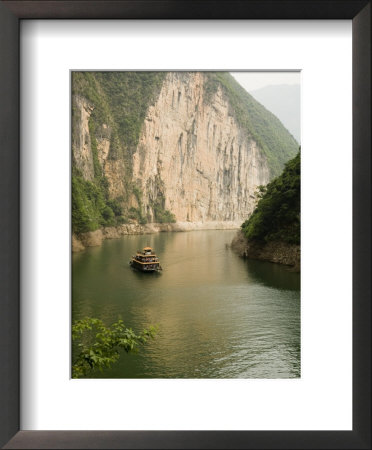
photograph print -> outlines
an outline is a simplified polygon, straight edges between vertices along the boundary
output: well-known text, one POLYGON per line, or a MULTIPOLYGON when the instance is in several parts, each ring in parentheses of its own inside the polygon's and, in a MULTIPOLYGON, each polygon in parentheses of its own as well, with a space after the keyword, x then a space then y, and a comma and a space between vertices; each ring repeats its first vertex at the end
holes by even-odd
POLYGON ((71 333, 71 378, 214 378, 269 379, 301 377, 300 235, 301 231, 300 187, 301 183, 300 72, 117 71, 71 71, 71 236, 72 258, 71 333))

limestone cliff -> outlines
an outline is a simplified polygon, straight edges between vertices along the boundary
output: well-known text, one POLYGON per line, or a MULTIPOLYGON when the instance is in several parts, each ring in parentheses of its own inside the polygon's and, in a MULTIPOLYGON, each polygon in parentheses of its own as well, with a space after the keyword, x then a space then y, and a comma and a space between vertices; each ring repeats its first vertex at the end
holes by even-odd
POLYGON ((89 128, 89 119, 94 107, 89 101, 82 97, 74 96, 72 101, 74 105, 72 143, 72 147, 73 165, 81 172, 84 179, 89 180, 93 180, 94 176, 93 155, 92 156, 91 140, 89 128))
POLYGON ((151 221, 155 221, 153 207, 159 202, 164 202, 164 208, 171 211, 175 216, 177 221, 192 222, 236 221, 238 225, 251 213, 255 203, 255 190, 258 185, 266 184, 269 180, 269 170, 267 160, 250 135, 240 127, 231 112, 228 99, 220 87, 207 102, 205 98, 205 88, 206 76, 200 72, 188 73, 174 72, 168 74, 155 105, 150 106, 144 122, 138 145, 133 157, 133 181, 143 193, 142 202, 143 211, 151 221))
POLYGON ((91 232, 104 227, 118 227, 130 223, 156 223, 177 222, 175 229, 210 228, 233 226, 237 227, 251 214, 256 202, 255 193, 257 186, 267 184, 270 179, 297 150, 297 144, 276 118, 262 107, 227 74, 200 72, 136 72, 106 73, 78 72, 73 76, 72 121, 73 186, 72 199, 73 230, 77 233, 91 232))

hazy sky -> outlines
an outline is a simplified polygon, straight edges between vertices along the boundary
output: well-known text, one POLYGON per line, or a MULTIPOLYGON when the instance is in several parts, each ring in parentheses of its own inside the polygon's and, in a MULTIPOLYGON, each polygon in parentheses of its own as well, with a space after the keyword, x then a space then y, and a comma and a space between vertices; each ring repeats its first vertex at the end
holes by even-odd
POLYGON ((300 72, 230 72, 240 84, 249 92, 269 85, 292 84, 300 84, 300 72))

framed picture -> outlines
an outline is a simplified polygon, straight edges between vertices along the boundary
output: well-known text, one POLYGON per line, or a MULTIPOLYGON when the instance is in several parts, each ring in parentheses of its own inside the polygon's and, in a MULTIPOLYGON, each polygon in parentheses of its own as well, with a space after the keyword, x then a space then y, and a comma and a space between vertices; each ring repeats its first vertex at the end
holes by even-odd
MULTIPOLYGON (((0 88, 2 92, 1 118, 2 160, 1 165, 2 201, 2 226, 5 232, 1 238, 2 259, 1 292, 2 311, 1 320, 2 355, 4 362, 1 371, 1 396, 2 400, 1 419, 1 444, 8 448, 123 448, 328 448, 370 448, 370 366, 365 362, 370 360, 370 234, 370 33, 370 2, 336 2, 319 4, 314 2, 278 2, 274 4, 265 1, 255 2, 213 2, 213 14, 210 10, 212 2, 195 1, 191 12, 189 2, 151 2, 144 7, 144 3, 123 1, 113 2, 89 2, 87 8, 87 2, 31 2, 3 1, 0 5, 1 36, 0 41, 1 59, 8 62, 0 72, 0 88), (30 383, 24 381, 26 378, 23 367, 21 391, 19 358, 20 334, 23 330, 22 359, 36 355, 32 348, 34 340, 26 331, 28 318, 32 322, 36 309, 23 303, 21 313, 19 299, 23 289, 23 298, 27 298, 25 291, 33 282, 32 260, 26 258, 20 261, 19 257, 20 245, 25 256, 24 248, 32 249, 36 258, 40 244, 44 249, 46 245, 37 238, 36 243, 30 242, 26 233, 19 233, 19 223, 27 218, 31 227, 35 226, 30 218, 33 190, 27 179, 27 171, 34 167, 32 157, 22 152, 22 161, 19 160, 19 117, 22 117, 23 125, 22 140, 30 134, 24 132, 25 112, 19 109, 19 67, 22 75, 22 106, 31 98, 36 103, 42 103, 43 91, 31 92, 25 88, 25 68, 31 66, 24 61, 31 60, 40 53, 34 52, 36 47, 27 46, 27 37, 33 22, 22 21, 22 36, 20 36, 20 19, 231 19, 352 19, 353 83, 353 149, 352 153, 353 171, 353 231, 352 266, 351 261, 351 247, 345 242, 344 250, 347 260, 344 265, 349 273, 343 277, 346 284, 335 287, 335 296, 344 290, 351 293, 351 288, 346 281, 353 267, 352 303, 353 311, 353 374, 352 407, 353 427, 318 428, 304 427, 305 431, 298 427, 293 429, 273 426, 268 417, 266 427, 244 426, 244 416, 241 420, 235 411, 230 411, 231 421, 222 422, 218 413, 204 427, 192 426, 182 425, 182 419, 175 419, 170 425, 151 426, 151 422, 141 421, 148 424, 139 428, 131 421, 129 426, 123 427, 114 422, 116 431, 111 431, 107 424, 93 426, 82 426, 81 432, 71 423, 71 431, 51 431, 54 426, 40 426, 32 427, 32 420, 22 421, 28 431, 20 431, 20 391, 23 406, 29 404, 25 401, 39 392, 37 381, 32 385, 37 371, 29 370, 30 383), (24 217, 20 218, 20 194, 19 183, 23 184, 21 203, 24 217), (28 281, 20 286, 20 266, 23 273, 22 279, 28 281), (24 186, 30 186, 29 192, 25 194, 24 186), (19 60, 19 47, 22 51, 22 60, 19 60), (19 323, 19 313, 22 318, 22 330, 19 323), (22 168, 22 179, 20 179, 19 164, 22 168), (24 335, 30 342, 25 345, 24 335), (37 386, 33 391, 28 386, 37 386), (28 278, 23 275, 29 273, 28 278), (276 431, 267 431, 272 428, 276 431)), ((111 222, 120 220, 124 223, 138 223, 154 216, 161 222, 173 223, 172 211, 164 204, 150 203, 141 210, 134 188, 132 195, 132 210, 124 211, 118 195, 117 204, 111 199, 96 218, 111 222)), ((338 184, 343 195, 344 202, 336 203, 345 209, 339 217, 347 222, 351 204, 351 177, 343 192, 336 174, 331 179, 334 184, 338 184)), ((223 411, 226 392, 219 391, 220 399, 212 400, 221 385, 211 385, 209 380, 205 380, 204 390, 210 394, 209 398, 216 411, 223 411)), ((168 396, 179 397, 179 402, 184 405, 189 414, 193 414, 187 399, 179 391, 181 385, 158 384, 159 390, 169 389, 168 396)), ((134 258, 137 264, 145 264, 147 268, 157 263, 157 256, 145 250, 134 258)), ((34 423, 46 423, 47 411, 37 411, 34 423), (41 416, 45 418, 38 422, 41 416)), ((344 359, 351 358, 351 347, 347 344, 348 331, 345 331, 344 359)), ((45 372, 48 368, 44 361, 40 366, 40 359, 36 358, 31 364, 37 364, 44 373, 40 380, 46 381, 45 372)), ((243 39, 244 22, 236 22, 235 34, 243 39)), ((111 86, 106 79, 93 75, 103 90, 111 86)), ((70 376, 54 364, 58 359, 53 357, 52 361, 59 378, 70 376)), ((52 61, 59 44, 54 34, 54 43, 49 49, 52 61)), ((195 408, 194 416, 198 417, 198 401, 203 397, 199 393, 193 401, 195 408)), ((155 148, 160 147, 164 134, 155 134, 155 148)), ((147 87, 161 75, 146 75, 147 87)), ((75 385, 76 395, 83 387, 80 380, 71 380, 75 385)), ((113 37, 118 36, 117 22, 112 22, 111 33, 113 37)), ((220 75, 219 83, 234 83, 229 77, 220 75)), ((234 392, 246 397, 244 384, 240 384, 239 389, 234 392)), ((137 176, 140 192, 145 192, 148 187, 141 183, 141 178, 137 176)), ((333 205, 324 217, 334 216, 337 212, 333 205)), ((111 129, 99 124, 101 137, 111 129)), ((167 80, 181 77, 175 72, 168 72, 167 80)), ((142 30, 137 22, 126 22, 128 26, 142 30)), ((180 201, 179 215, 188 219, 180 201)), ((134 405, 136 399, 128 393, 128 404, 134 405)), ((330 347, 333 341, 329 335, 323 344, 330 347)), ((335 46, 334 64, 337 65, 337 52, 341 47, 335 46)), ((111 380, 106 380, 107 393, 112 389, 111 380)), ((202 77, 198 71, 187 82, 202 77)), ((195 24, 195 36, 204 23, 195 24)), ((142 81, 142 76, 133 72, 137 83, 142 81)), ((339 309, 345 311, 345 303, 339 300, 339 309)), ((72 80, 72 90, 82 88, 72 80)), ((64 137, 54 145, 64 147, 64 137)), ((146 31, 150 35, 153 29, 150 21, 146 31)), ((181 88, 175 101, 181 102, 182 92, 181 88)), ((75 70, 93 68, 73 65, 75 70)), ((114 83, 127 83, 127 75, 122 79, 114 83)), ((252 418, 254 411, 246 410, 247 417, 252 418)), ((183 144, 180 140, 177 147, 182 154, 183 144)), ((38 73, 31 70, 27 74, 32 78, 38 73)), ((174 414, 179 415, 182 408, 175 407, 174 414)), ((46 87, 45 79, 40 75, 39 81, 46 87)), ((23 410, 22 417, 30 417, 29 412, 23 410)), ((219 40, 218 26, 213 36, 219 40)), ((334 308, 337 304, 334 297, 330 303, 334 308)), ((71 24, 71 36, 77 37, 71 24)), ((352 51, 347 43, 343 51, 352 51)), ((180 68, 174 56, 175 70, 180 68)), ((83 221, 79 221, 76 226, 86 226, 83 221)), ((78 166, 77 171, 85 170, 85 166, 78 166)), ((89 35, 94 39, 94 26, 89 35)), ((76 172, 76 180, 80 180, 80 172, 76 172)), ((30 359, 24 367, 31 368, 30 359)), ((351 130, 350 122, 343 127, 351 130)), ((86 72, 80 72, 83 82, 86 72)), ((84 244, 83 240, 74 244, 78 246, 84 244)), ((60 292, 66 291, 66 286, 61 286, 60 292)), ((165 408, 172 404, 164 400, 165 408)), ((141 389, 153 388, 142 384, 141 389)), ((230 71, 241 68, 229 66, 230 71)), ((319 400, 324 409, 327 403, 319 400)), ((217 72, 210 72, 212 80, 217 72)), ((52 320, 48 330, 54 329, 52 320)), ((341 104, 347 109, 347 100, 341 104)), ((62 409, 66 412, 66 406, 61 403, 62 409)), ((34 122, 30 121, 28 126, 32 128, 34 122)), ((164 414, 160 408, 157 416, 164 414)), ((51 28, 58 29, 58 22, 51 28)), ((140 68, 147 68, 144 61, 140 68)), ((320 170, 317 179, 322 180, 320 170)), ((60 331, 55 321, 55 330, 60 331)), ((319 391, 318 396, 327 396, 319 391)), ((40 34, 41 38, 43 26, 40 26, 40 34)), ((59 402, 57 392, 54 399, 59 402)), ((324 21, 323 30, 328 27, 324 21)), ((50 308, 44 302, 43 308, 50 308)), ((178 28, 184 26, 179 21, 178 28)), ((204 30, 212 30, 205 25, 204 30)), ((328 91, 323 89, 323 97, 328 91)), ((57 424, 54 429, 63 427, 57 424)), ((337 75, 333 79, 337 84, 337 75)), ((340 392, 340 396, 349 394, 340 392)), ((339 323, 344 323, 340 316, 339 323)), ((335 280, 334 273, 330 279, 335 280)), ((344 93, 347 98, 347 88, 344 93)), ((339 329, 337 336, 341 336, 339 329)))

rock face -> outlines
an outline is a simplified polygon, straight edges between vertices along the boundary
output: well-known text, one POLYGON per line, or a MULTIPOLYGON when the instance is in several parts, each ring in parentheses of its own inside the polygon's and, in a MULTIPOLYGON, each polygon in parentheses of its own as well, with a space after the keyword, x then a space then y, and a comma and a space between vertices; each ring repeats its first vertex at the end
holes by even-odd
POLYGON ((73 117, 74 123, 72 137, 72 151, 73 163, 77 169, 81 172, 84 179, 91 181, 94 177, 94 172, 93 157, 91 145, 91 140, 89 128, 89 119, 94 107, 84 98, 75 95, 72 100, 73 102, 73 109, 74 113, 73 117))
POLYGON ((109 227, 91 232, 81 233, 77 237, 76 233, 72 235, 72 252, 76 253, 81 251, 88 247, 101 245, 103 240, 108 239, 115 239, 125 235, 148 234, 163 232, 181 232, 194 230, 213 229, 219 230, 236 229, 236 225, 235 222, 224 222, 211 222, 203 223, 199 222, 195 223, 186 222, 168 223, 158 224, 160 223, 153 223, 141 225, 136 223, 125 224, 115 227, 109 227))
POLYGON ((238 231, 231 244, 232 249, 241 256, 253 259, 268 261, 285 265, 292 266, 292 270, 300 272, 300 260, 301 258, 300 245, 289 244, 284 242, 278 241, 268 242, 264 244, 249 242, 247 240, 241 231, 238 231))
MULTIPOLYGON (((258 185, 266 184, 269 180, 269 170, 267 160, 252 137, 238 125, 228 101, 220 86, 209 99, 206 93, 206 75, 201 72, 170 72, 166 76, 159 94, 154 104, 148 107, 138 143, 129 163, 122 158, 109 158, 111 142, 111 128, 103 123, 96 135, 97 159, 107 180, 110 198, 126 197, 129 206, 141 209, 142 216, 150 222, 156 222, 156 206, 174 213, 177 222, 212 224, 226 221, 233 222, 238 226, 249 216, 255 205, 254 193, 258 185), (131 183, 140 194, 140 199, 128 191, 126 164, 130 164, 131 183)), ((75 112, 72 144, 74 164, 86 180, 94 180, 92 141, 89 130, 89 119, 95 106, 81 97, 74 96, 73 101, 75 112)))
MULTIPOLYGON (((73 165, 80 171, 82 176, 85 180, 92 181, 94 178, 94 167, 92 145, 92 138, 90 134, 89 123, 89 119, 95 107, 83 97, 75 95, 72 100, 75 114, 74 118, 72 140, 72 145, 73 165)), ((111 145, 111 129, 107 124, 103 123, 100 128, 98 135, 96 136, 97 158, 100 166, 108 182, 109 193, 111 198, 116 198, 125 194, 125 165, 123 160, 119 159, 113 160, 108 158, 111 145)))
POLYGON ((152 222, 154 219, 154 204, 161 202, 164 209, 171 211, 179 222, 199 222, 234 221, 238 227, 252 211, 255 205, 254 193, 258 185, 266 184, 269 180, 269 169, 266 159, 251 136, 241 129, 231 112, 228 100, 220 88, 208 100, 205 92, 206 76, 202 73, 171 72, 167 74, 158 98, 155 104, 149 107, 136 151, 133 156, 133 181, 142 193, 142 211, 152 222))

